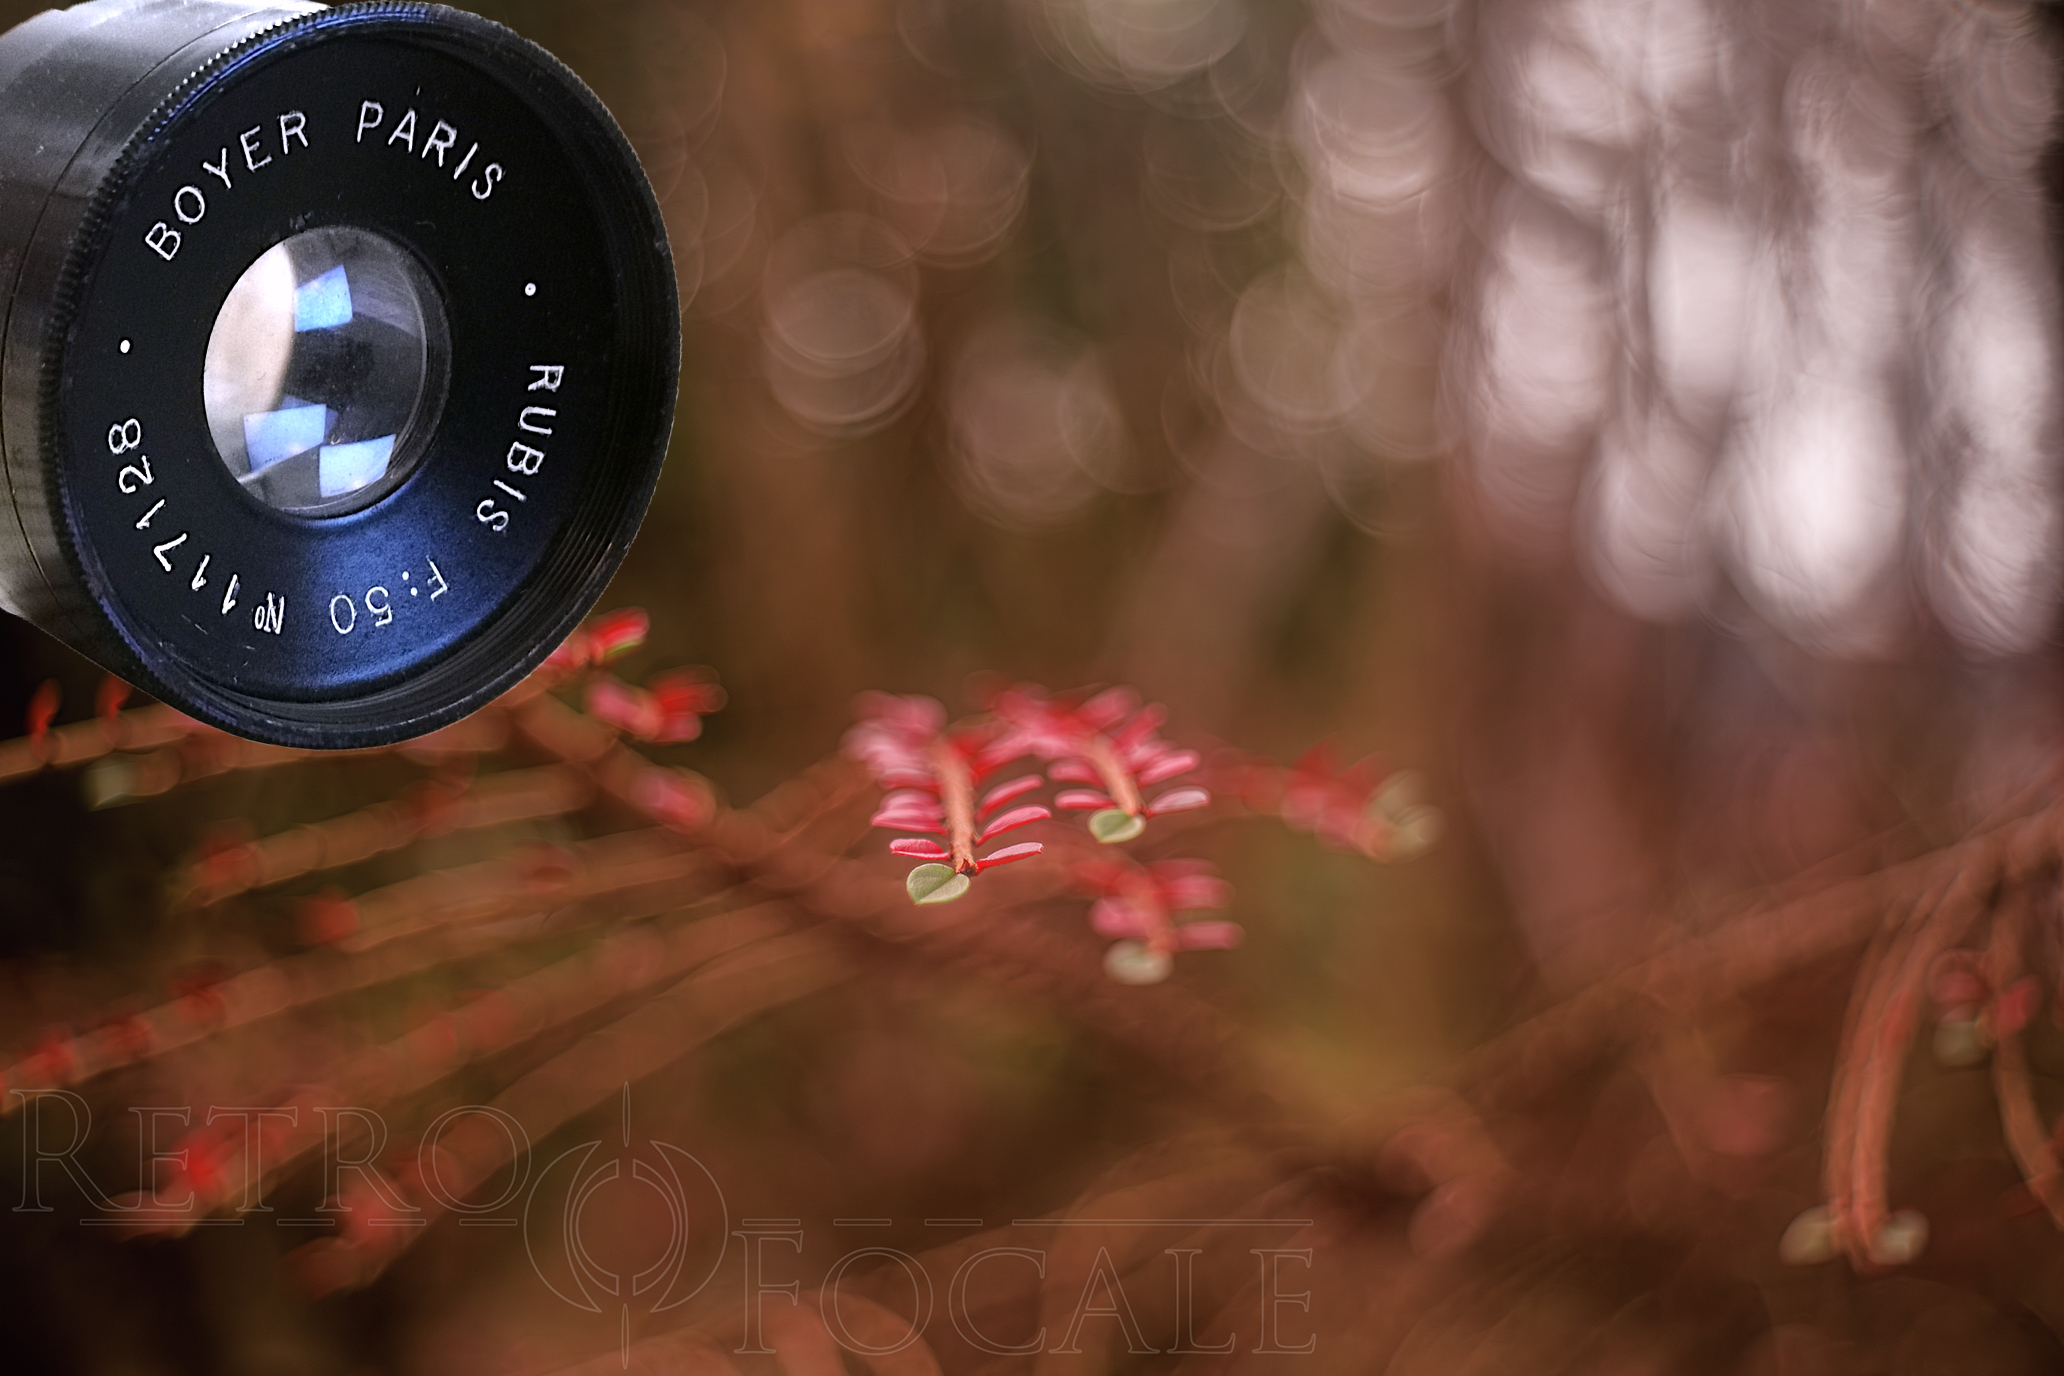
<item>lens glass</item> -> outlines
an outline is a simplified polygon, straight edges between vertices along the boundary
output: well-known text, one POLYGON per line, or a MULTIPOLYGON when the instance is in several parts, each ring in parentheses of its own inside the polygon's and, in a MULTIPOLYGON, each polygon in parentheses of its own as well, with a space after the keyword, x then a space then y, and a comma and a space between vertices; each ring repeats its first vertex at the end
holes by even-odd
POLYGON ((423 454, 442 407, 449 356, 448 334, 437 290, 412 254, 388 238, 354 227, 328 227, 295 234, 256 258, 230 290, 213 324, 204 362, 203 391, 207 422, 218 454, 244 490, 269 506, 308 517, 332 517, 364 508, 398 487, 423 454))

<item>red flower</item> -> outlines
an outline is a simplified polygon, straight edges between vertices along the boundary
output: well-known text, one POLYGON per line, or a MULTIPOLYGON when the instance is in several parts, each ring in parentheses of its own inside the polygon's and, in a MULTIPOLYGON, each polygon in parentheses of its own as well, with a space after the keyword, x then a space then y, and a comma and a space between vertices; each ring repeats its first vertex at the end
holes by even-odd
POLYGON ((1037 773, 1000 782, 977 799, 975 785, 1007 759, 983 748, 990 731, 946 732, 944 708, 932 698, 868 693, 857 702, 863 719, 848 731, 844 744, 847 753, 867 765, 886 792, 871 824, 887 829, 920 834, 891 842, 890 853, 927 862, 912 870, 905 883, 914 902, 936 904, 964 894, 971 877, 989 868, 1040 854, 1040 842, 1019 843, 978 856, 975 848, 1013 830, 1052 816, 1043 805, 1005 806, 1044 782, 1037 773))
POLYGON ((1029 753, 1052 762, 1049 775, 1056 782, 1094 786, 1060 791, 1054 801, 1059 809, 1091 811, 1090 830, 1097 840, 1112 843, 1133 839, 1143 832, 1145 818, 1207 806, 1212 798, 1207 790, 1194 784, 1165 790, 1149 801, 1141 791, 1197 769, 1201 761, 1195 751, 1179 748, 1156 735, 1166 713, 1158 704, 1139 708, 1136 694, 1126 688, 1112 688, 1080 700, 1076 694, 1053 700, 1036 686, 1023 685, 1000 692, 991 708, 1004 730, 984 753, 998 761, 1029 753))

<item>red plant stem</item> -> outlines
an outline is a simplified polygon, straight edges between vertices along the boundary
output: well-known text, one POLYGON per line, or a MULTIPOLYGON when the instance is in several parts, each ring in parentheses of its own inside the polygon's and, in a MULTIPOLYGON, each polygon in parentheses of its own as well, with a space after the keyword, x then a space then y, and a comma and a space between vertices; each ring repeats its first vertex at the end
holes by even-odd
MULTIPOLYGON (((2020 1030, 1997 1033, 1993 1059, 1995 1090, 1999 1101, 2004 1136, 2029 1191, 2059 1227, 2064 1227, 2064 1177, 2035 1103, 2020 1030)), ((2006 903, 1994 924, 1987 960, 1987 978, 1995 994, 2008 989, 2021 974, 2021 948, 2025 938, 2032 896, 2022 892, 2006 903)))
POLYGON ((511 771, 476 781, 446 800, 443 816, 434 815, 430 806, 402 800, 378 804, 327 821, 301 825, 196 864, 174 882, 175 895, 209 905, 250 890, 277 885, 312 873, 339 868, 409 844, 434 829, 450 832, 490 829, 562 814, 586 805, 590 793, 585 777, 561 765, 511 771))
MULTIPOLYGON (((722 1032, 765 1011, 795 1001, 845 980, 857 971, 853 962, 815 933, 766 936, 742 943, 726 930, 727 951, 711 952, 707 924, 697 924, 680 934, 700 969, 511 1083, 488 1106, 515 1118, 532 1142, 543 1140, 568 1120, 619 1093, 619 1086, 644 1078, 691 1053, 722 1032)), ((477 1134, 454 1129, 441 1142, 453 1174, 441 1182, 447 1198, 464 1198, 511 1159, 511 1139, 498 1129, 477 1134)), ((387 1236, 341 1246, 358 1253, 346 1274, 333 1276, 337 1287, 366 1285, 427 1229, 395 1229, 387 1236)), ((458 1068, 451 1055, 423 1067, 415 1078, 426 1084, 458 1068)), ((425 1191, 416 1201, 426 1223, 443 1213, 442 1201, 425 1191)), ((310 1260, 337 1249, 341 1240, 325 1239, 296 1250, 310 1260)), ((293 1164, 293 1152, 282 1152, 269 1177, 293 1164)), ((301 1154, 321 1146, 321 1136, 312 1133, 301 1154)), ((382 1078, 390 1084, 401 1078, 390 1071, 382 1078)))
MULTIPOLYGON (((424 874, 355 896, 362 930, 328 950, 283 958, 230 977, 217 987, 218 1013, 205 1025, 195 1022, 186 1000, 174 999, 112 1026, 82 1033, 67 1043, 61 1061, 34 1054, 0 1068, 0 1087, 32 1089, 65 1088, 256 1022, 544 935, 622 923, 703 901, 722 889, 729 873, 747 875, 777 887, 805 888, 823 878, 823 861, 792 860, 798 850, 818 855, 799 836, 861 791, 867 776, 843 756, 833 756, 745 810, 721 812, 710 830, 712 844, 697 852, 666 828, 621 833, 569 846, 571 875, 544 892, 523 883, 521 857, 505 856, 476 865, 424 874), (551 911, 563 914, 551 929, 490 927, 500 919, 551 911)), ((26 1100, 0 1096, 0 1120, 26 1100)))
POLYGON ((0 744, 0 782, 52 767, 74 766, 102 757, 120 748, 144 749, 174 742, 196 734, 213 734, 211 729, 166 707, 153 705, 120 714, 112 720, 99 718, 54 729, 40 745, 23 737, 0 744))
POLYGON ((1824 1148, 1824 1185, 1838 1243, 1846 1247, 1853 1232, 1859 1110, 1860 1080, 1871 1053, 1871 1038, 1881 1025, 1894 973, 1911 941, 1912 930, 1933 915, 1942 899, 1942 884, 1932 881, 1895 920, 1889 917, 1867 951, 1845 1015, 1829 1097, 1830 1110, 1824 1148))
POLYGON ((1966 857, 1939 904, 1913 933, 1890 980, 1881 1016, 1863 1020, 1858 1041, 1867 1054, 1857 1081, 1856 1107, 1857 1127, 1850 1198, 1851 1224, 1841 1240, 1860 1269, 1876 1267, 1872 1249, 1887 1220, 1886 1181, 1890 1137, 1904 1056, 1918 1025, 1927 972, 1936 957, 1959 941, 1992 904, 2000 874, 1998 850, 1982 845, 1966 857))
POLYGON ((972 875, 978 869, 975 854, 975 804, 973 775, 967 761, 951 743, 943 739, 935 742, 931 748, 931 762, 940 786, 940 795, 948 830, 952 866, 957 872, 972 875))
POLYGON ((1108 740, 1099 735, 1091 737, 1084 747, 1083 755, 1097 771, 1116 807, 1131 816, 1139 816, 1144 810, 1144 802, 1130 771, 1123 765, 1108 740))
POLYGON ((1172 955, 1176 950, 1175 930, 1157 885, 1145 875, 1127 874, 1121 882, 1121 892, 1124 899, 1140 913, 1149 929, 1148 946, 1153 950, 1172 955))
MULTIPOLYGON (((784 951, 805 938, 792 933, 782 904, 769 903, 685 924, 665 933, 645 927, 622 930, 595 946, 533 972, 484 997, 430 1019, 390 1042, 366 1045, 340 1059, 322 1086, 308 1086, 281 1108, 327 1101, 377 1107, 429 1087, 462 1067, 629 996, 664 989, 698 967, 752 962, 754 952, 784 951)), ((189 1206, 150 1220, 154 1231, 178 1234, 246 1192, 253 1164, 238 1154, 212 1191, 198 1191, 189 1206)), ((297 1123, 263 1152, 263 1183, 270 1183, 324 1143, 324 1125, 314 1112, 301 1112, 297 1123)), ((635 1011, 587 1037, 583 1045, 597 1041, 616 1054, 671 1059, 685 1048, 629 1042, 623 1031, 639 1014, 635 1011)), ((584 1083, 551 1074, 557 1060, 515 1082, 502 1096, 541 1078, 548 1079, 561 1100, 584 1092, 602 1098, 625 1076, 584 1083)), ((546 1120, 532 1136, 536 1141, 559 1124, 546 1120)), ((820 960, 836 959, 813 943, 820 960)))

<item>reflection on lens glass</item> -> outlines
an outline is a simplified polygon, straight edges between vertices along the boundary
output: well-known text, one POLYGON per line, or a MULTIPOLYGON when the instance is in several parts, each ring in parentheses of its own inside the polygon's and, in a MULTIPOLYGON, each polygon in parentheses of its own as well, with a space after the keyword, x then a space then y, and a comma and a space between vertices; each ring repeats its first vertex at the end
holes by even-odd
POLYGON ((226 296, 212 329, 204 365, 203 390, 208 427, 219 456, 244 489, 274 508, 324 518, 360 509, 395 489, 421 456, 441 406, 449 350, 445 323, 435 290, 413 257, 389 239, 358 229, 337 227, 306 231, 284 240, 254 261, 226 296))

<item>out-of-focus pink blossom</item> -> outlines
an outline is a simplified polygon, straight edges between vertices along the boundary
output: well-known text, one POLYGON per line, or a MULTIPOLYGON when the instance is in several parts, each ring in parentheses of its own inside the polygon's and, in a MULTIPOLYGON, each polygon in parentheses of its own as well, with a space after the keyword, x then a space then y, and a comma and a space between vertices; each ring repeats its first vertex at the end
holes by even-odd
POLYGON ((2041 988, 2034 979, 2023 977, 1997 989, 1979 952, 1958 948, 1942 952, 1929 967, 1926 989, 1938 1015, 1933 1047, 1938 1060, 1953 1067, 1980 1062, 2000 1039, 2016 1035, 2031 1021, 2041 1002, 2041 988))
POLYGON ((1091 926, 1100 935, 1116 943, 1107 954, 1106 969, 1115 978, 1128 983, 1151 983, 1167 977, 1176 952, 1237 947, 1244 935, 1238 924, 1224 920, 1177 921, 1175 913, 1226 907, 1232 890, 1207 861, 1180 859, 1140 866, 1128 862, 1083 864, 1076 869, 1079 886, 1098 896, 1090 911, 1091 926))
POLYGON ((706 672, 686 669, 654 678, 646 688, 637 688, 611 676, 600 677, 587 686, 586 705, 589 714, 646 742, 665 744, 693 740, 701 734, 701 717, 724 706, 725 693, 706 672))
POLYGON ((1354 851, 1379 859, 1404 859, 1423 851, 1439 833, 1440 813, 1417 802, 1414 776, 1388 771, 1379 757, 1371 756, 1344 768, 1340 766, 1330 743, 1322 743, 1306 753, 1284 774, 1279 809, 1286 826, 1313 834, 1330 847, 1354 851))
POLYGON ((709 824, 716 812, 715 800, 710 796, 706 783, 699 788, 680 772, 653 766, 639 773, 631 787, 631 798, 634 803, 665 826, 685 834, 694 834, 709 824))
POLYGON ((625 608, 600 615, 575 631, 545 661, 543 672, 553 680, 563 679, 626 654, 642 646, 649 633, 649 615, 642 608, 625 608))

